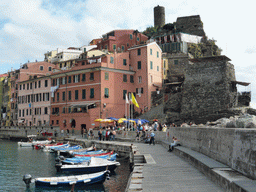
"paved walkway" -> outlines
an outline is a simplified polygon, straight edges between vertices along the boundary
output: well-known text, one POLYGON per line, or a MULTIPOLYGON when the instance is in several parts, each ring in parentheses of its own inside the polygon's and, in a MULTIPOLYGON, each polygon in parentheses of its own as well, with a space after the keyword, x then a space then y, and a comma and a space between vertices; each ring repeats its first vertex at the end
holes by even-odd
MULTIPOLYGON (((210 179, 188 162, 177 156, 173 152, 168 152, 166 148, 159 144, 154 145, 150 145, 143 143, 133 143, 134 146, 137 146, 138 151, 140 154, 147 155, 151 156, 155 164, 144 164, 143 169, 143 174, 142 187, 143 191, 148 192, 221 192, 225 190, 211 181, 210 179)), ((111 141, 114 143, 126 143, 130 145, 132 142, 125 142, 111 141)), ((72 138, 83 139, 79 136, 75 136, 72 138)))
POLYGON ((154 145, 150 145, 141 143, 134 143, 137 147, 140 154, 150 154, 156 163, 157 164, 145 164, 143 168, 143 177, 142 187, 143 191, 152 192, 169 192, 173 191, 178 192, 193 192, 191 191, 200 192, 215 192, 226 191, 214 183, 206 176, 190 164, 179 157, 172 153, 167 151, 165 148, 158 144, 154 145))

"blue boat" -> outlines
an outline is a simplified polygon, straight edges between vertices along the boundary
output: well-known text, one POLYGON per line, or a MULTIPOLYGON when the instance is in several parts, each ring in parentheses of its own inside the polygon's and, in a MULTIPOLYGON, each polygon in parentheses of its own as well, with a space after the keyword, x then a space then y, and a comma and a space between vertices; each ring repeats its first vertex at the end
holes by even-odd
POLYGON ((70 156, 70 153, 69 152, 73 150, 83 149, 82 148, 82 146, 78 145, 74 146, 61 148, 56 149, 58 150, 55 149, 56 153, 58 153, 60 155, 66 156, 70 156))
POLYGON ((78 173, 76 172, 90 173, 94 173, 106 170, 107 169, 111 171, 114 171, 116 167, 120 165, 120 163, 115 161, 110 161, 106 159, 91 157, 91 160, 88 161, 80 164, 74 165, 68 165, 56 164, 55 166, 58 172, 59 171, 64 171, 73 172, 78 173))
POLYGON ((75 185, 76 186, 83 186, 97 183, 101 183, 105 181, 108 172, 106 170, 101 172, 91 174, 77 175, 69 176, 53 177, 49 177, 35 178, 35 184, 37 188, 39 186, 44 187, 63 187, 75 185))
MULTIPOLYGON (((72 158, 67 158, 61 162, 63 163, 61 164, 80 164, 85 162, 86 161, 92 160, 91 159, 91 157, 74 157, 72 158)), ((111 161, 115 161, 116 159, 117 153, 114 154, 110 156, 108 155, 98 156, 94 158, 100 158, 107 159, 111 161)))
POLYGON ((73 152, 69 153, 72 155, 76 155, 76 154, 80 155, 89 154, 97 154, 106 153, 107 151, 102 150, 99 150, 95 151, 89 151, 77 152, 73 152))

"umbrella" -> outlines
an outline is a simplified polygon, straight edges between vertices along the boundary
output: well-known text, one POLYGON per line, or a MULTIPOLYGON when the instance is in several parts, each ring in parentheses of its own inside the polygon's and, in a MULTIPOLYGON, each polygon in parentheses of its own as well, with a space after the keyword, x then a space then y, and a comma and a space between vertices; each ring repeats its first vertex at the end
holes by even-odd
POLYGON ((110 123, 114 121, 115 120, 107 119, 98 119, 94 120, 95 122, 106 123, 110 123))
POLYGON ((106 119, 117 120, 119 119, 113 117, 109 117, 106 119))
POLYGON ((129 120, 125 118, 120 118, 118 121, 118 123, 128 122, 132 122, 135 123, 135 121, 130 119, 129 120))

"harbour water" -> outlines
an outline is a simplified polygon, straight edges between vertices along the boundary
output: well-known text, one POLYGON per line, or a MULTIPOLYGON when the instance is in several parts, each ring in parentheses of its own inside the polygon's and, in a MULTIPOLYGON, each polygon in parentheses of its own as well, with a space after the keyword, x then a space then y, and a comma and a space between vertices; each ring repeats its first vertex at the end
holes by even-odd
MULTIPOLYGON (((4 140, 0 140, 0 192, 40 192, 46 192, 50 191, 52 192, 67 191, 71 190, 67 188, 63 189, 55 189, 35 188, 34 184, 31 184, 30 188, 26 190, 26 186, 22 179, 24 174, 30 174, 33 178, 38 177, 58 176, 61 173, 57 173, 55 167, 55 155, 51 153, 46 153, 40 150, 35 150, 29 147, 18 147, 17 142, 4 140)), ((116 168, 115 172, 110 175, 110 180, 107 180, 102 184, 93 185, 80 188, 75 188, 75 191, 92 192, 106 191, 107 192, 120 192, 125 190, 130 173, 129 164, 129 160, 119 160, 121 166, 116 168)))

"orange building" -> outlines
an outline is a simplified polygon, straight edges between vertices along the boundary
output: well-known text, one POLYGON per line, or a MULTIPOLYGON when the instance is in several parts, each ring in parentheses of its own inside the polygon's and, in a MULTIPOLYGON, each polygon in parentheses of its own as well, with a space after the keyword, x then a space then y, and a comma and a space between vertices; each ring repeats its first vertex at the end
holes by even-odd
MULTIPOLYGON (((160 48, 155 42, 133 46, 126 51, 122 52, 113 51, 113 53, 108 53, 96 56, 88 57, 78 60, 75 65, 71 69, 53 73, 51 76, 53 94, 51 106, 51 114, 50 121, 51 125, 58 126, 62 129, 69 129, 73 127, 77 130, 84 128, 93 128, 95 123, 94 120, 100 118, 114 117, 119 118, 125 116, 125 95, 133 92, 141 108, 135 108, 134 111, 140 113, 146 108, 149 110, 151 106, 151 91, 156 91, 154 84, 162 84, 161 53, 162 53, 160 48)), ((117 40, 116 45, 121 45, 117 40)), ((122 30, 117 30, 118 33, 122 30)))

